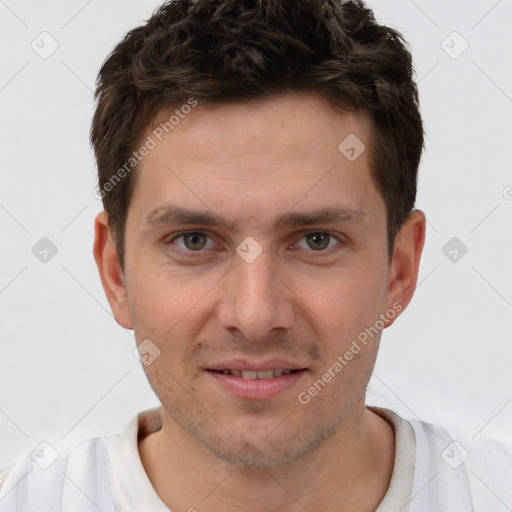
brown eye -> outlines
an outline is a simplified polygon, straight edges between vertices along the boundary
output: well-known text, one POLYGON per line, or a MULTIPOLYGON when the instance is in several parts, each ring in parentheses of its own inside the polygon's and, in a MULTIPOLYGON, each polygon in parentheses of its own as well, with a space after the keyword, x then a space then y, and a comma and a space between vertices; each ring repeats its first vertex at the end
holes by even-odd
POLYGON ((319 232, 317 233, 311 233, 306 236, 306 240, 309 247, 314 250, 322 250, 328 247, 330 242, 330 235, 327 233, 319 232))
POLYGON ((201 251, 199 250, 212 248, 214 245, 213 241, 211 240, 209 236, 201 232, 187 232, 178 235, 171 239, 168 243, 175 245, 183 251, 193 252, 201 251))
POLYGON ((184 245, 188 250, 195 251, 203 249, 206 245, 208 238, 205 234, 197 232, 192 232, 181 235, 184 245))

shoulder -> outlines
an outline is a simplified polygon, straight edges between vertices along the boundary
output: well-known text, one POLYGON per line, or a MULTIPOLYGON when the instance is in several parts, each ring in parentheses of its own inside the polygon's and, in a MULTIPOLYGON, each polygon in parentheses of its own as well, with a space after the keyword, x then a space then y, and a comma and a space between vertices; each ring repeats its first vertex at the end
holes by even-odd
POLYGON ((85 442, 75 447, 62 451, 48 443, 41 443, 38 448, 11 467, 2 471, 0 478, 0 512, 18 512, 22 510, 43 512, 57 510, 70 510, 97 511, 99 505, 104 512, 114 512, 113 506, 108 506, 112 501, 110 494, 110 482, 108 464, 108 457, 105 437, 98 437, 85 442))
POLYGON ((9 474, 12 470, 14 466, 13 464, 12 466, 11 466, 4 468, 0 468, 0 493, 1 491, 3 486, 9 474))
POLYGON ((512 504, 512 447, 502 440, 481 435, 473 436, 461 429, 446 428, 419 420, 408 421, 414 430, 416 441, 416 464, 413 497, 420 506, 416 510, 413 506, 410 511, 438 509, 455 511, 476 510, 510 511, 512 504))

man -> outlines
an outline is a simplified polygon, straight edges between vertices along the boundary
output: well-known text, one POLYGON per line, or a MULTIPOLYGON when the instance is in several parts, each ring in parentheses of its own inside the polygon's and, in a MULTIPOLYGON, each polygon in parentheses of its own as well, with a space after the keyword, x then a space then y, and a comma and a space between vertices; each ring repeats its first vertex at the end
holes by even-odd
MULTIPOLYGON (((408 423, 390 410, 365 407, 365 391, 373 369, 382 332, 404 311, 413 296, 425 234, 425 214, 414 209, 418 166, 424 142, 410 55, 397 31, 376 23, 371 12, 360 1, 318 0, 176 0, 163 5, 145 25, 130 32, 107 59, 100 72, 91 138, 98 163, 99 191, 105 210, 96 217, 94 252, 104 290, 118 324, 134 331, 147 378, 163 406, 139 414, 121 434, 94 439, 66 453, 46 471, 27 459, 10 470, 0 494, 0 511, 195 511, 451 511, 487 510, 485 499, 461 447, 441 428, 418 421, 408 423)), ((485 453, 496 467, 505 469, 505 454, 492 446, 485 453)), ((506 480, 493 481, 493 488, 506 508, 506 480)))

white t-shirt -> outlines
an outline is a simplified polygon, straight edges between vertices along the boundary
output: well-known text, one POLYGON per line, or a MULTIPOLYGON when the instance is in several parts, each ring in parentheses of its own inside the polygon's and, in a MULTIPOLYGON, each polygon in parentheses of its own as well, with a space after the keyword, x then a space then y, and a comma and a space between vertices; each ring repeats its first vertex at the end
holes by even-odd
MULTIPOLYGON (((138 439, 161 428, 160 407, 142 412, 135 416, 121 433, 92 439, 66 451, 55 460, 56 453, 51 446, 43 447, 41 451, 20 461, 0 479, 0 512, 99 512, 170 512, 153 488, 141 462, 138 450, 138 439)), ((512 512, 512 450, 502 444, 488 440, 484 442, 455 441, 444 429, 418 420, 406 421, 390 410, 374 407, 368 408, 386 419, 393 427, 395 434, 395 457, 390 487, 375 512, 512 512)))

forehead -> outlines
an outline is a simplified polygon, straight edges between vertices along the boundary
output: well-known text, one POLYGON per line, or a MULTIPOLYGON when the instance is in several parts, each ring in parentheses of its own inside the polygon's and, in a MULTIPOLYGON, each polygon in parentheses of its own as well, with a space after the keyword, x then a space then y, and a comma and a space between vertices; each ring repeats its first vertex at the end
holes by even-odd
MULTIPOLYGON (((325 153, 325 158, 339 157, 339 145, 348 135, 354 135, 368 143, 371 132, 371 122, 364 111, 335 111, 326 100, 317 94, 309 92, 293 92, 256 100, 219 104, 198 105, 193 109, 187 109, 188 115, 181 112, 185 105, 161 110, 152 126, 145 135, 150 135, 163 128, 162 140, 157 140, 158 145, 176 142, 174 160, 183 156, 178 147, 185 143, 187 152, 191 144, 195 149, 194 154, 187 153, 186 159, 195 158, 237 156, 244 157, 270 155, 281 156, 294 154, 298 159, 318 158, 320 153, 325 153)), ((144 161, 140 167, 144 167, 144 161)))
POLYGON ((143 136, 142 142, 151 139, 154 146, 139 164, 131 208, 138 218, 144 217, 159 204, 171 203, 186 207, 205 207, 220 215, 236 215, 239 220, 244 213, 259 214, 253 206, 259 205, 259 213, 264 214, 274 211, 282 215, 300 201, 302 205, 318 208, 320 200, 332 200, 332 207, 359 209, 375 200, 375 191, 370 174, 369 153, 371 126, 366 115, 356 112, 336 112, 323 98, 311 93, 291 93, 255 101, 214 105, 198 105, 191 109, 180 110, 179 106, 169 110, 162 110, 143 136))

